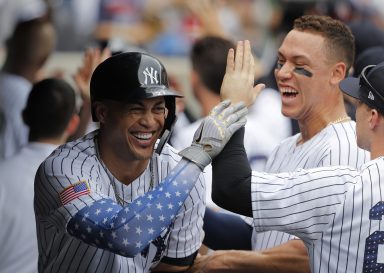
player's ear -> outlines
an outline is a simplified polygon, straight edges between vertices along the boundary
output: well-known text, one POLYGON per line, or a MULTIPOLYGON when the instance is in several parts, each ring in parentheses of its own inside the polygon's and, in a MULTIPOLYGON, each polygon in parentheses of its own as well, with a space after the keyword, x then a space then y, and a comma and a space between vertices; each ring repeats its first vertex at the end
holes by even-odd
POLYGON ((341 81, 345 78, 347 71, 346 64, 343 62, 339 62, 335 64, 334 65, 331 74, 331 78, 330 80, 332 85, 338 85, 340 81, 341 81))
POLYGON ((105 103, 97 101, 98 102, 94 102, 93 107, 94 113, 96 117, 99 122, 104 123, 107 115, 108 109, 107 105, 105 103))
POLYGON ((370 116, 369 121, 370 125, 370 129, 374 130, 376 128, 380 125, 380 121, 383 117, 380 114, 376 109, 370 109, 370 116))

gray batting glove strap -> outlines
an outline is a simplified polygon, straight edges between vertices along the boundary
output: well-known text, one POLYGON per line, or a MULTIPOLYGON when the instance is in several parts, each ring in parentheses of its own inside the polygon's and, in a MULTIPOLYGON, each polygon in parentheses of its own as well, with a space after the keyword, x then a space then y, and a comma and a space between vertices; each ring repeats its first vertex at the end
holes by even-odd
POLYGON ((192 145, 178 153, 184 157, 197 164, 202 169, 209 164, 214 157, 219 154, 233 134, 240 128, 244 126, 246 122, 246 116, 248 111, 244 103, 239 103, 234 105, 230 105, 230 101, 228 100, 222 102, 212 109, 211 113, 202 122, 194 135, 192 145))
POLYGON ((203 171, 206 166, 210 164, 212 160, 210 156, 198 145, 198 146, 192 143, 192 145, 186 148, 179 152, 179 155, 193 162, 199 167, 200 167, 203 171))

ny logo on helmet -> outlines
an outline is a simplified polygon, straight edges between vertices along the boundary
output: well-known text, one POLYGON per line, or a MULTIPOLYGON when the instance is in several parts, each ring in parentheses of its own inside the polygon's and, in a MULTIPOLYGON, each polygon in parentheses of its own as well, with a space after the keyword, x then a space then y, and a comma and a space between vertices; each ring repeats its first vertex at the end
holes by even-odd
POLYGON ((156 70, 152 67, 146 67, 143 71, 144 77, 145 75, 144 84, 146 85, 151 84, 149 85, 157 84, 159 83, 158 76, 158 71, 156 70), (150 80, 150 83, 148 83, 148 80, 150 80))
POLYGON ((370 90, 368 96, 368 97, 370 100, 374 100, 375 99, 373 94, 370 90))

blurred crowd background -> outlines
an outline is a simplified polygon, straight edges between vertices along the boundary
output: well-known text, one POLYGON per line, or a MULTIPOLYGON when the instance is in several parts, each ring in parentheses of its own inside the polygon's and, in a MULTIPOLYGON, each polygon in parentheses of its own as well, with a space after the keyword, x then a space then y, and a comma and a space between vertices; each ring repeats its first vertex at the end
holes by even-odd
POLYGON ((81 62, 82 55, 85 49, 91 47, 110 47, 112 52, 129 51, 146 51, 159 57, 164 62, 172 77, 172 81, 186 96, 187 106, 194 117, 199 115, 199 106, 189 94, 188 77, 189 68, 188 55, 194 41, 201 36, 208 35, 224 36, 236 41, 242 39, 250 39, 259 67, 259 78, 272 88, 276 88, 271 73, 275 64, 277 48, 285 34, 292 26, 293 19, 304 14, 325 14, 346 22, 351 28, 356 37, 356 55, 364 48, 377 45, 384 46, 384 2, 379 0, 234 0, 86 0, 0 0, 0 30, 1 56, 3 56, 7 39, 12 33, 17 23, 44 16, 53 23, 56 33, 56 41, 55 48, 46 65, 46 73, 60 74, 69 79, 81 62))

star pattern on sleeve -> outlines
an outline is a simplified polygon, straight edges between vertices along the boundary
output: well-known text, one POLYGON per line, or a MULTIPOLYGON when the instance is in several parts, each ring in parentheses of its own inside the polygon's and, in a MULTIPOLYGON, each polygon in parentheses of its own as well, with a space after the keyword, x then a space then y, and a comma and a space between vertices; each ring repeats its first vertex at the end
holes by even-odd
POLYGON ((193 163, 186 162, 183 166, 176 165, 179 169, 171 172, 161 184, 126 206, 122 207, 114 201, 106 198, 96 201, 91 205, 83 208, 69 221, 67 228, 68 232, 73 236, 80 239, 89 244, 100 248, 107 249, 118 254, 132 257, 139 253, 151 243, 155 241, 154 245, 163 252, 165 248, 165 243, 158 238, 172 223, 180 208, 184 203, 194 185, 195 179, 190 179, 199 176, 199 168, 186 168, 193 163))

